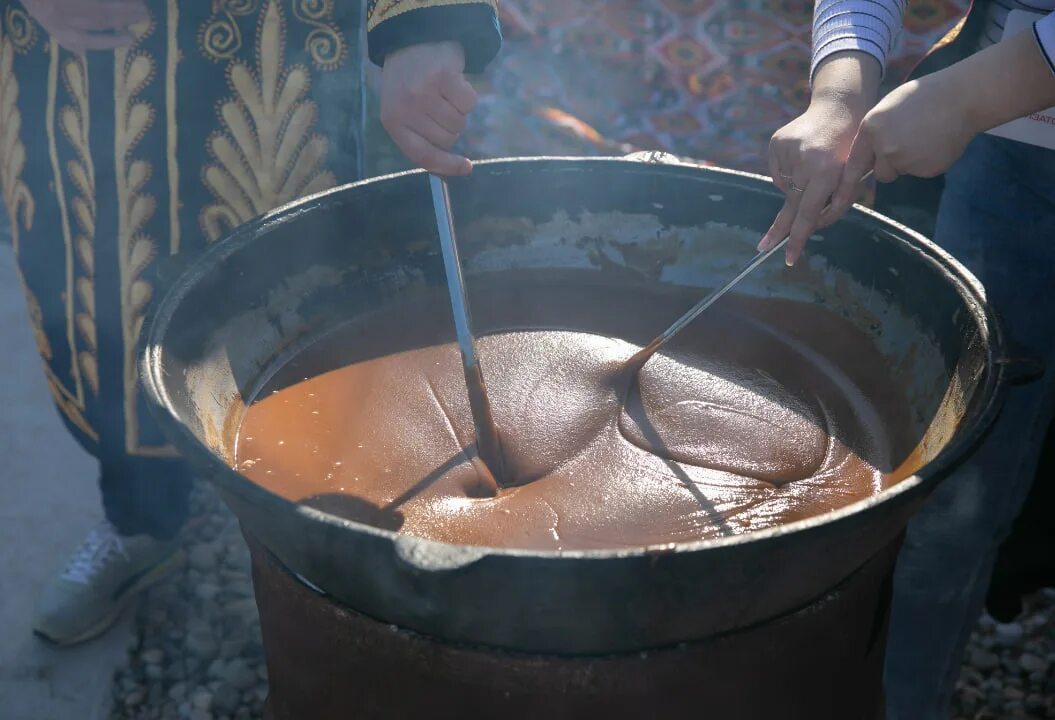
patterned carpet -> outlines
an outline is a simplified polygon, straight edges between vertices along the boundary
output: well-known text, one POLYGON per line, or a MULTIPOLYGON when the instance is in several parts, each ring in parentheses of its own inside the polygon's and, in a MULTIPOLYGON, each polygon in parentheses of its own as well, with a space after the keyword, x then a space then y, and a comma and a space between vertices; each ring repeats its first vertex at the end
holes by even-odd
MULTIPOLYGON (((464 149, 473 157, 544 154, 618 154, 638 149, 660 149, 734 168, 765 172, 765 151, 772 133, 803 110, 808 102, 808 73, 812 3, 804 0, 578 0, 505 0, 502 4, 506 41, 502 52, 480 84, 484 95, 472 121, 464 149)), ((960 21, 967 8, 967 0, 913 0, 889 75, 891 79, 903 76, 960 21)))

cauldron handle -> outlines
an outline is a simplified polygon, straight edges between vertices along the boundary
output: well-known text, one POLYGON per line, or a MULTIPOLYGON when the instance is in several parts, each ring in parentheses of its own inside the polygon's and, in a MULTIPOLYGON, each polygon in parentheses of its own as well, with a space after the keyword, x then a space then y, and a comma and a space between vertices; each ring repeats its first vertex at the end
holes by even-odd
POLYGON ((1008 354, 995 360, 996 365, 1003 367, 1007 382, 1013 386, 1023 386, 1031 384, 1038 380, 1045 374, 1046 370, 1044 362, 1026 352, 1016 352, 1017 348, 1008 346, 1008 354))
POLYGON ((711 163, 697 159, 680 157, 664 151, 639 151, 625 155, 623 159, 648 164, 675 165, 689 165, 701 167, 712 167, 711 163))

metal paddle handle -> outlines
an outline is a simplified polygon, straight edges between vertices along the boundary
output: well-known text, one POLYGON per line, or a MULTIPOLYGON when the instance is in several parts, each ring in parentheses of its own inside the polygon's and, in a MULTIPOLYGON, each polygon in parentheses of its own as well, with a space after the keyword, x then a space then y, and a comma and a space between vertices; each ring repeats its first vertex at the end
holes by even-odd
POLYGON ((666 343, 675 335, 726 294, 754 270, 786 245, 790 237, 786 237, 773 247, 756 255, 729 281, 708 295, 677 320, 666 330, 654 339, 646 346, 627 361, 627 367, 636 372, 666 343))
POLYGON ((457 245, 448 185, 444 178, 430 173, 429 179, 457 339, 461 355, 480 458, 499 482, 504 476, 504 462, 499 434, 491 409, 472 330, 470 311, 457 245))

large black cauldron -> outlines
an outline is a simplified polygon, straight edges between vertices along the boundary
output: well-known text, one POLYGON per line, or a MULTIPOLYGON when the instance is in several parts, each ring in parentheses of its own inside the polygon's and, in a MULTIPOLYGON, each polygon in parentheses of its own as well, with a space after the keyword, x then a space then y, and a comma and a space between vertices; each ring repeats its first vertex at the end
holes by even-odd
MULTIPOLYGON (((332 600, 376 620, 447 641, 531 652, 570 654, 626 653, 673 645, 753 626, 809 605, 895 542, 922 499, 978 441, 997 411, 1004 376, 1000 335, 979 282, 931 242, 873 213, 858 209, 810 245, 808 261, 791 271, 772 261, 744 284, 742 292, 822 301, 873 334, 910 396, 920 440, 918 472, 879 496, 825 516, 758 533, 655 550, 547 553, 450 546, 371 528, 284 501, 231 470, 233 436, 243 406, 277 356, 357 314, 390 301, 406 288, 444 282, 425 174, 410 173, 354 184, 299 201, 239 228, 196 260, 157 303, 146 330, 142 369, 147 394, 176 445, 216 484, 244 527, 286 567, 325 591, 332 600)), ((480 163, 470 178, 451 181, 469 283, 482 272, 523 268, 577 269, 619 274, 630 282, 699 286, 701 294, 753 253, 753 245, 781 205, 781 196, 762 178, 720 170, 615 159, 526 159, 480 163)))

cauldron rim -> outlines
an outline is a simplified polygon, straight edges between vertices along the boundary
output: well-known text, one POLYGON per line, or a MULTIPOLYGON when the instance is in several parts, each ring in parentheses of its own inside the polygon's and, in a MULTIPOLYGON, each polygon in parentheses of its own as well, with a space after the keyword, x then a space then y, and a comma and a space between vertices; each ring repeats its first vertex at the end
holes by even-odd
MULTIPOLYGON (((416 546, 428 548, 428 557, 440 558, 437 566, 421 566, 425 570, 449 570, 489 557, 565 561, 588 560, 593 561, 620 560, 670 554, 684 554, 755 544, 834 525, 889 502, 900 495, 927 491, 959 465, 987 433, 999 411, 1007 383, 1004 336, 997 316, 986 300, 982 283, 946 250, 911 228, 868 208, 855 204, 849 213, 889 231, 889 238, 918 252, 927 261, 933 263, 947 279, 954 281, 984 336, 989 369, 976 395, 984 402, 939 454, 914 474, 875 495, 830 512, 772 528, 713 539, 614 549, 562 550, 537 550, 459 545, 394 532, 349 520, 286 499, 247 479, 215 455, 181 422, 162 381, 161 340, 181 300, 216 263, 248 245, 258 236, 313 208, 328 197, 402 178, 427 175, 424 170, 409 170, 352 182, 294 200, 238 226, 191 261, 148 311, 141 336, 139 372, 150 410, 182 455, 210 467, 209 477, 225 491, 250 504, 280 507, 322 523, 384 539, 400 550, 416 546)), ((744 190, 779 195, 770 178, 754 173, 701 164, 655 153, 639 153, 629 157, 536 156, 496 158, 474 162, 475 173, 537 165, 569 165, 569 171, 584 165, 634 166, 653 165, 663 170, 722 176, 737 183, 744 190)), ((398 553, 413 564, 410 553, 398 553)))

